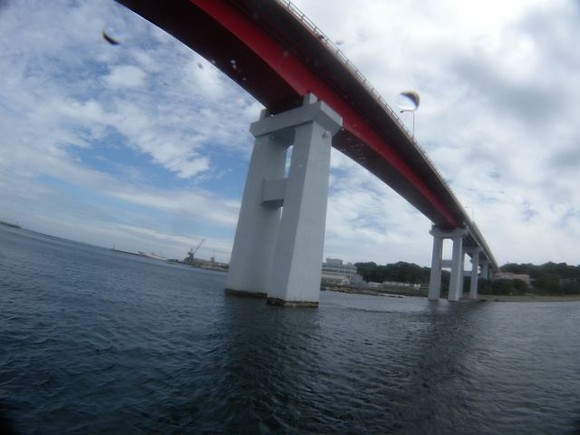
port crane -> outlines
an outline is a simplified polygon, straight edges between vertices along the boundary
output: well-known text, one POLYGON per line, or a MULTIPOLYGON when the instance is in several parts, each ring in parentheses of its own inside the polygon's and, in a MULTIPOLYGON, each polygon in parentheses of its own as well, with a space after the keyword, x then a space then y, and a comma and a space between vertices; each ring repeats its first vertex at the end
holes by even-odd
POLYGON ((199 249, 206 240, 205 237, 204 240, 203 238, 194 250, 192 247, 188 253, 188 257, 191 264, 193 264, 193 263, 195 259, 195 255, 199 249))

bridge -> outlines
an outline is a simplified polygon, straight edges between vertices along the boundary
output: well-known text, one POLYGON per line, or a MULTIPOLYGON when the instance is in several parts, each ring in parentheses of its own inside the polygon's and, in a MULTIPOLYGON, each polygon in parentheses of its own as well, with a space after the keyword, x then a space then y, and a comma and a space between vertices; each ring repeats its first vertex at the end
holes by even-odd
POLYGON ((334 147, 360 164, 400 194, 432 222, 433 248, 429 300, 440 299, 442 269, 451 268, 451 276, 448 299, 455 302, 462 296, 465 254, 470 255, 472 263, 470 297, 477 298, 478 275, 487 278, 499 268, 478 226, 473 222, 434 165, 394 112, 361 74, 313 23, 286 0, 116 0, 164 30, 207 59, 266 107, 259 119, 249 129, 256 138, 242 201, 226 286, 228 293, 266 297, 269 303, 294 306, 318 306, 330 162, 330 147, 334 147), (444 239, 453 240, 452 259, 441 258, 444 239), (285 174, 286 155, 291 145, 293 149, 289 173, 285 174))

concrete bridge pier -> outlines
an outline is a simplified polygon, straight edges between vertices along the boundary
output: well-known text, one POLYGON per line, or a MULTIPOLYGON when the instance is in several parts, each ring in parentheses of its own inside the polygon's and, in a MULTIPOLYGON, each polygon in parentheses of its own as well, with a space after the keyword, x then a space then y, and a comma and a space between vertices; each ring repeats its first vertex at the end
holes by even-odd
MULTIPOLYGON (((285 166, 288 143, 284 141, 282 136, 256 136, 246 180, 226 283, 226 293, 246 296, 267 297, 267 283, 276 240, 278 234, 281 215, 281 201, 268 201, 264 196, 266 186, 271 187, 276 181, 284 178, 285 166)), ((269 115, 265 109, 261 115, 261 119, 266 119, 269 115)))
POLYGON ((453 242, 451 266, 451 273, 448 296, 448 301, 453 302, 459 301, 462 293, 463 276, 464 270, 463 263, 464 265, 463 238, 466 233, 466 230, 455 230, 450 233, 449 239, 450 237, 453 242))
MULTIPOLYGON (((459 297, 460 299, 463 295, 464 283, 466 274, 465 269, 465 261, 466 249, 463 245, 462 247, 462 251, 460 255, 460 274, 459 293, 459 297)), ((462 241, 462 246, 463 244, 463 239, 462 241)))
POLYGON ((470 280, 470 284, 469 299, 478 299, 478 282, 479 274, 480 254, 482 249, 479 247, 472 248, 466 249, 466 251, 471 257, 472 268, 471 273, 470 280))
POLYGON ((226 285, 226 292, 231 294, 267 297, 268 303, 289 306, 318 306, 326 215, 332 138, 342 125, 342 119, 328 106, 310 94, 305 96, 303 106, 272 116, 264 113, 259 121, 252 124, 251 131, 256 139, 242 201, 226 285), (288 176, 284 178, 287 150, 293 144, 293 149, 288 176))
POLYGON ((453 302, 458 301, 461 296, 463 282, 462 278, 464 269, 463 265, 464 263, 463 238, 467 233, 465 229, 458 229, 450 231, 443 231, 434 226, 429 234, 434 236, 432 262, 429 287, 429 300, 434 301, 440 299, 441 279, 441 270, 448 265, 451 267, 451 276, 448 294, 448 300, 453 302), (442 255, 443 239, 451 239, 453 243, 452 258, 450 262, 442 260, 442 255))
POLYGON ((484 279, 490 279, 489 265, 489 261, 487 259, 483 259, 481 262, 481 278, 484 279))
POLYGON ((435 301, 439 300, 441 291, 441 277, 443 266, 442 254, 444 237, 442 232, 441 232, 434 227, 430 232, 433 237, 433 242, 432 261, 430 275, 428 295, 428 300, 435 301))

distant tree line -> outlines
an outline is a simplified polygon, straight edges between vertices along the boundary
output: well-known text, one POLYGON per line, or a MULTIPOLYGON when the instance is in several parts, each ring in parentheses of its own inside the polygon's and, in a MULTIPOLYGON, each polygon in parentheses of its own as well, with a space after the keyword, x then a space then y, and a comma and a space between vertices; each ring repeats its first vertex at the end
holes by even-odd
POLYGON ((374 262, 355 263, 359 275, 361 275, 366 282, 378 282, 391 281, 418 284, 426 284, 429 282, 430 268, 422 267, 412 263, 400 262, 392 264, 387 264, 383 266, 379 265, 374 262))
POLYGON ((542 265, 508 263, 501 267, 502 271, 518 274, 527 274, 531 277, 532 288, 525 291, 540 294, 580 294, 580 266, 569 265, 566 263, 557 263, 549 262, 542 265))
MULTIPOLYGON (((495 294, 499 295, 533 293, 540 295, 559 295, 580 294, 580 266, 574 266, 563 263, 556 263, 550 262, 542 265, 508 263, 501 267, 501 271, 517 274, 526 274, 530 276, 532 286, 528 287, 524 281, 503 279, 491 280, 479 279, 479 292, 483 294, 495 294)), ((429 283, 430 268, 419 266, 413 263, 399 262, 392 264, 378 265, 374 262, 360 262, 355 264, 359 275, 367 282, 376 282, 393 281, 425 285, 429 283)), ((448 271, 442 271, 442 294, 447 291, 450 275, 448 271)), ((470 284, 470 277, 464 277, 464 291, 468 291, 470 284)))

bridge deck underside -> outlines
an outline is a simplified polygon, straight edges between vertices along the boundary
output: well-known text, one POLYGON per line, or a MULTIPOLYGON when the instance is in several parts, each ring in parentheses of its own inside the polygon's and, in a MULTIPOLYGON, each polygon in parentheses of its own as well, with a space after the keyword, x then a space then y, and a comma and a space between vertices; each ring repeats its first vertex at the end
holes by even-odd
POLYGON ((368 92, 323 44, 319 37, 303 30, 303 26, 276 2, 261 0, 224 2, 219 0, 205 1, 175 0, 167 3, 154 0, 118 0, 123 4, 166 31, 210 61, 252 95, 274 114, 300 105, 304 94, 311 92, 322 98, 344 118, 344 128, 334 137, 333 146, 360 164, 386 183, 417 208, 435 224, 443 228, 452 228, 462 224, 462 211, 432 168, 397 124, 368 92), (240 39, 240 31, 247 35, 245 42, 240 39), (219 12, 221 21, 214 18, 219 12))
POLYGON ((273 0, 174 0, 166 2, 155 0, 116 0, 164 30, 207 59, 260 102, 273 114, 300 106, 304 95, 310 93, 317 95, 343 117, 343 128, 334 137, 333 146, 357 162, 391 187, 419 210, 434 224, 442 229, 452 229, 468 223, 469 234, 464 241, 465 246, 480 246, 484 248, 483 256, 489 259, 494 269, 498 267, 484 239, 475 225, 469 218, 445 182, 412 139, 407 135, 398 122, 329 47, 322 36, 308 28, 283 5, 273 0))

